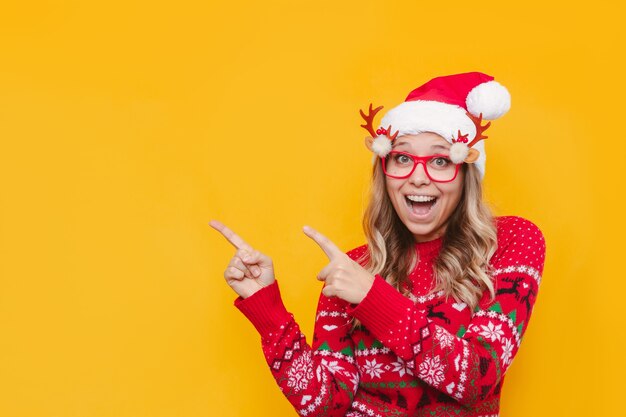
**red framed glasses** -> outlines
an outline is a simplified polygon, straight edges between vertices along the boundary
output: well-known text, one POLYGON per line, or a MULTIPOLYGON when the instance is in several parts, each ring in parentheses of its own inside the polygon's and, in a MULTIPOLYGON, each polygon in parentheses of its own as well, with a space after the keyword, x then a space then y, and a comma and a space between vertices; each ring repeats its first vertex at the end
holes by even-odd
POLYGON ((424 156, 418 156, 405 152, 395 151, 391 151, 385 158, 381 158, 383 170, 386 175, 393 178, 402 179, 410 177, 415 170, 418 164, 422 164, 429 179, 436 182, 449 182, 454 180, 458 173, 461 164, 455 164, 450 160, 448 155, 439 154, 424 156))

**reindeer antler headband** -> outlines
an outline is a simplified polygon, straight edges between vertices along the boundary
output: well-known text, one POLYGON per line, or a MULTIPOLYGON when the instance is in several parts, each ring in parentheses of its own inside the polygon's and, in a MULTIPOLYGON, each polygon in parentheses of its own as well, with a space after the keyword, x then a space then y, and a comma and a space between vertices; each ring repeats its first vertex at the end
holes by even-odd
POLYGON ((450 159, 455 163, 476 163, 483 177, 485 157, 483 140, 487 138, 483 133, 490 127, 491 123, 482 124, 483 117, 487 120, 494 120, 505 114, 510 109, 510 95, 507 89, 488 75, 477 72, 472 72, 435 78, 411 92, 404 102, 388 111, 381 121, 380 127, 374 131, 373 119, 383 106, 372 109, 371 103, 367 115, 360 109, 360 113, 367 124, 361 125, 371 136, 365 139, 366 148, 383 158, 391 151, 392 145, 397 136, 425 132, 435 132, 452 144, 450 148, 450 159))
POLYGON ((372 105, 370 102, 368 115, 365 115, 363 111, 359 110, 361 115, 366 122, 366 124, 361 126, 369 132, 371 136, 366 138, 365 139, 366 148, 384 158, 390 151, 392 147, 392 144, 399 132, 397 131, 391 136, 391 125, 386 129, 381 127, 374 132, 373 123, 374 116, 384 107, 380 106, 373 110, 372 109, 372 105))

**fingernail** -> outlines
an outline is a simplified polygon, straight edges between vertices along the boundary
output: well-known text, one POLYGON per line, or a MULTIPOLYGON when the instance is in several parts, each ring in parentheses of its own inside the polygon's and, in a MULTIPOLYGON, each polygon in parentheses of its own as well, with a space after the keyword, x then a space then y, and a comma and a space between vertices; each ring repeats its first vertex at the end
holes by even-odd
POLYGON ((247 255, 243 257, 243 260, 247 262, 251 261, 251 257, 247 255))
POLYGON ((259 268, 254 268, 253 273, 254 276, 257 277, 259 276, 261 272, 260 272, 259 268))

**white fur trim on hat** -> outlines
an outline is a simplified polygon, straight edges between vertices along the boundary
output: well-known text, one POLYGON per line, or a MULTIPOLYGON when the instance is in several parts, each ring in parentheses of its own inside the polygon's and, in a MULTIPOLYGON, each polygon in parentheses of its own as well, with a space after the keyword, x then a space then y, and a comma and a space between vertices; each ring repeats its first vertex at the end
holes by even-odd
POLYGON ((506 88, 496 81, 490 81, 478 85, 471 90, 466 99, 466 105, 469 112, 475 116, 483 115, 483 119, 488 120, 494 120, 504 115, 510 110, 511 100, 510 94, 506 88))
POLYGON ((418 100, 416 101, 406 101, 389 110, 381 120, 380 126, 387 128, 390 124, 392 133, 399 131, 399 136, 409 134, 418 134, 424 132, 433 132, 438 134, 451 143, 453 138, 457 138, 459 129, 463 135, 467 134, 470 138, 475 136, 476 132, 475 126, 466 114, 466 110, 461 107, 436 101, 428 101, 418 100))

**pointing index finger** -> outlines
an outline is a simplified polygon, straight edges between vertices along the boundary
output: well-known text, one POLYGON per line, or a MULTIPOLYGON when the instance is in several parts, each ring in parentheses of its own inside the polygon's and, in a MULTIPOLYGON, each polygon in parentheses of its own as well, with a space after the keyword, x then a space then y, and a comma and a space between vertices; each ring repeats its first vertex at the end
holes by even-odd
POLYGON ((325 253, 329 259, 333 259, 338 255, 343 253, 332 241, 322 234, 309 226, 304 226, 303 229, 304 233, 316 242, 325 253))
POLYGON ((240 237, 226 226, 220 222, 215 220, 211 220, 209 224, 212 227, 222 234, 235 248, 240 249, 244 249, 252 252, 252 247, 248 244, 240 237))

